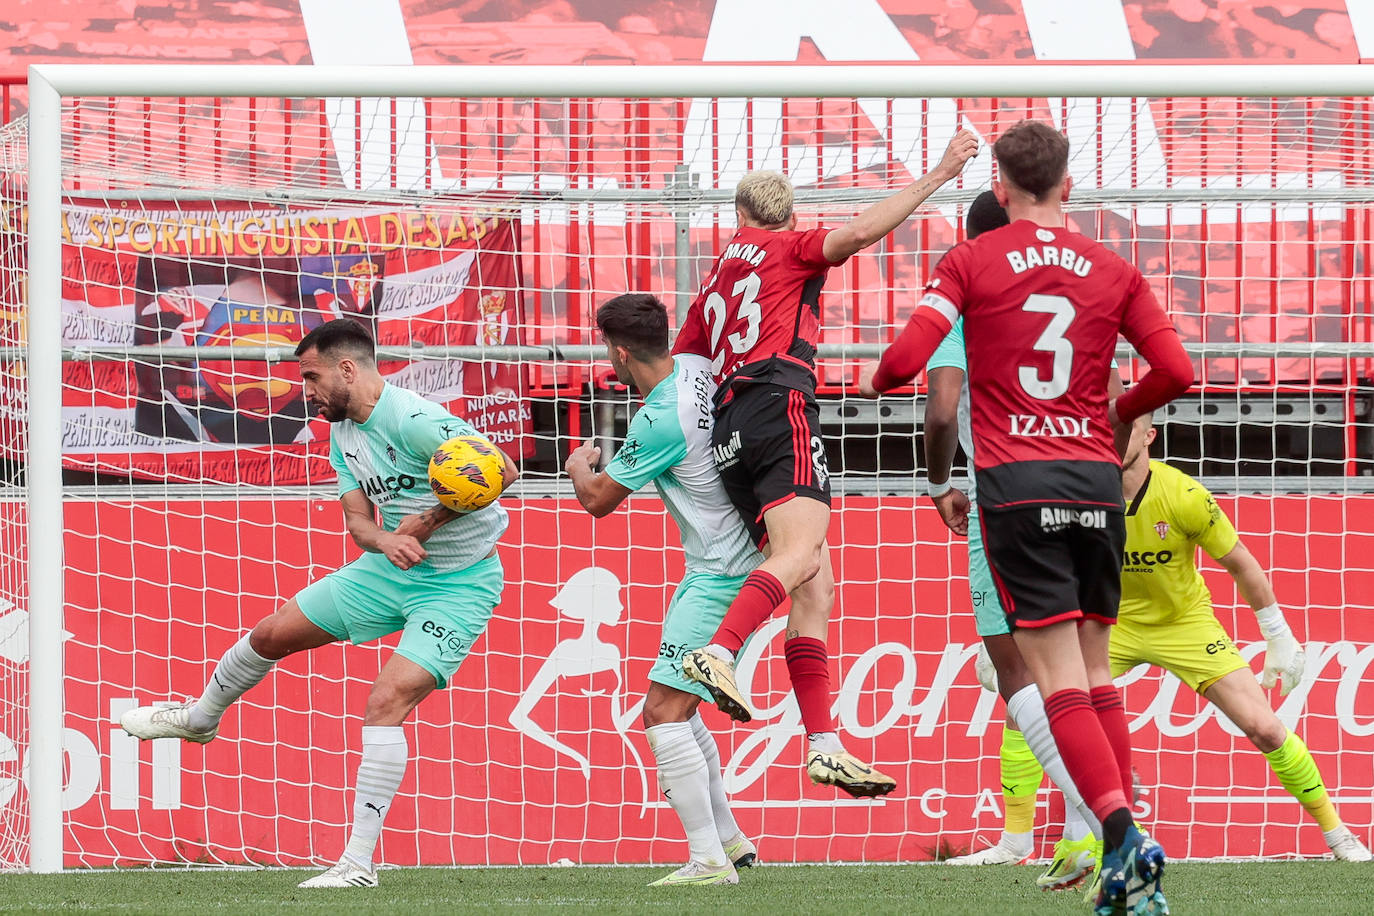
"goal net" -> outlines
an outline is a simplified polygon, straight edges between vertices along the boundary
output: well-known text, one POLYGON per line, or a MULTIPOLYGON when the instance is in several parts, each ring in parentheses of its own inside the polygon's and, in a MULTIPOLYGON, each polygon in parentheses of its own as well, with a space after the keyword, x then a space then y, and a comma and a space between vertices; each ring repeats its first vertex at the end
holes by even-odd
MULTIPOLYGON (((1274 98, 1255 70, 1207 70, 1178 85, 1208 97, 1169 94, 1169 68, 871 69, 800 70, 591 68, 514 77, 454 69, 331 80, 329 70, 242 79, 229 70, 66 70, 34 94, 32 118, 1 133, 0 386, 0 867, 96 867, 164 863, 300 865, 334 860, 345 842, 366 692, 395 642, 328 647, 289 658, 230 711, 212 744, 138 743, 116 725, 128 707, 198 695, 215 661, 249 626, 357 552, 346 536, 327 457, 328 425, 308 415, 291 349, 307 330, 330 317, 355 316, 376 332, 385 376, 470 418, 523 463, 502 548, 508 581, 496 618, 449 688, 430 696, 406 725, 413 759, 378 849, 385 864, 634 863, 682 860, 681 828, 659 792, 638 712, 682 559, 675 527, 652 494, 597 522, 582 512, 560 472, 569 447, 589 438, 614 451, 636 402, 611 376, 593 326, 596 305, 624 291, 654 291, 678 317, 734 227, 732 188, 746 169, 777 168, 796 183, 801 225, 834 224, 930 169, 960 125, 989 141, 1024 116, 1053 121, 1071 140, 1071 225, 1142 267, 1197 358, 1199 386, 1162 416, 1156 454, 1207 482, 1267 570, 1308 659, 1307 678, 1277 709, 1310 745, 1347 825, 1367 837, 1374 789, 1371 457, 1371 91, 1335 68, 1324 95, 1274 98)), ((939 256, 960 239, 963 209, 994 177, 987 149, 912 220, 829 275, 822 300, 821 407, 837 500, 830 536, 839 587, 831 639, 837 718, 848 746, 900 779, 894 796, 859 802, 805 782, 800 721, 782 662, 780 617, 752 642, 740 664, 758 719, 739 728, 709 709, 738 820, 770 861, 912 861, 996 839, 1001 705, 973 679, 974 633, 963 540, 948 533, 923 495, 922 397, 855 398, 856 367, 899 330, 939 256)), ((1144 821, 1176 856, 1303 856, 1326 852, 1321 836, 1239 733, 1168 675, 1125 675, 1144 821)), ((1219 616, 1252 661, 1264 645, 1228 577, 1207 564, 1219 616)), ((1045 788, 1036 828, 1049 841, 1063 805, 1045 788)))

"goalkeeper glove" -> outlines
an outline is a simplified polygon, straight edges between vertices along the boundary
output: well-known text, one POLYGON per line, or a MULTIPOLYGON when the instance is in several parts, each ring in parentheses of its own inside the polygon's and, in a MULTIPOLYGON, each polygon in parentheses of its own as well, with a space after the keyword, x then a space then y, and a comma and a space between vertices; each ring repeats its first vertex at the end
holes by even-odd
POLYGON ((979 648, 975 660, 975 674, 979 682, 986 690, 996 693, 998 689, 998 683, 996 670, 984 644, 980 642, 979 648))
POLYGON ((1286 697, 1301 681, 1305 665, 1305 652, 1294 637, 1277 604, 1255 611, 1259 627, 1266 640, 1265 662, 1260 684, 1265 689, 1269 689, 1281 682, 1280 695, 1286 697))

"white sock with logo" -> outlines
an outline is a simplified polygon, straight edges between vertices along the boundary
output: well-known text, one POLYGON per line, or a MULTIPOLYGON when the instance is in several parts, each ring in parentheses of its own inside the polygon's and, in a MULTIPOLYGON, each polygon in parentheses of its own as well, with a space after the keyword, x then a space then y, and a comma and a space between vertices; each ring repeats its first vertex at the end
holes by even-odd
POLYGON ((714 816, 707 761, 695 736, 692 725, 687 722, 668 722, 650 727, 646 730, 651 750, 656 758, 659 787, 681 821, 686 832, 691 860, 718 867, 727 864, 714 816))
POLYGON ((277 662, 263 657, 251 648, 249 635, 245 634, 227 650, 217 665, 201 696, 191 709, 188 723, 191 728, 200 731, 208 731, 217 725, 228 707, 250 688, 261 682, 277 662))
POLYGON ((1066 806, 1076 809, 1096 837, 1101 839, 1101 827, 1084 801, 1071 778, 1055 744, 1038 688, 1033 684, 1023 688, 1006 701, 1007 710, 1018 727, 1035 757, 1055 785, 1059 787, 1065 798, 1066 806))
POLYGON ((719 751, 715 740, 697 712, 689 721, 695 739, 704 757, 708 778, 711 807, 717 834, 722 843, 733 839, 741 833, 730 808, 724 788, 719 751))
POLYGON ((363 751, 356 778, 352 831, 343 856, 361 867, 372 869, 373 854, 386 816, 402 781, 408 764, 408 745, 402 726, 363 726, 362 731, 363 751))

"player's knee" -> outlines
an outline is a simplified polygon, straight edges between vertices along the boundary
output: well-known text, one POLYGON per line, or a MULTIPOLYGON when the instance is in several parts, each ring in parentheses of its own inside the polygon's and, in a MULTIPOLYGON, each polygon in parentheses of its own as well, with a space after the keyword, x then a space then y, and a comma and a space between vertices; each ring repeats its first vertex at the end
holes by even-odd
POLYGON ((806 585, 817 586, 813 581, 821 571, 823 563, 822 545, 813 546, 808 545, 795 551, 793 555, 794 571, 796 586, 806 585))
POLYGON ((1288 730, 1278 718, 1271 713, 1269 716, 1260 717, 1257 721, 1241 725, 1248 738, 1262 753, 1269 753, 1279 748, 1287 740, 1288 730))
POLYGON ((370 726, 389 726, 400 725, 415 705, 411 696, 392 685, 377 684, 369 695, 363 723, 370 726))
POLYGON ((699 701, 695 696, 681 691, 666 689, 658 689, 656 682, 646 694, 642 714, 642 721, 645 729, 672 722, 687 722, 695 711, 699 701))
POLYGON ((261 620, 249 634, 249 644, 253 651, 265 659, 279 660, 294 651, 290 644, 289 638, 280 623, 279 615, 275 614, 261 620))
POLYGON ((667 721, 665 704, 662 697, 655 691, 651 689, 646 695, 642 711, 642 720, 643 726, 646 730, 667 721))

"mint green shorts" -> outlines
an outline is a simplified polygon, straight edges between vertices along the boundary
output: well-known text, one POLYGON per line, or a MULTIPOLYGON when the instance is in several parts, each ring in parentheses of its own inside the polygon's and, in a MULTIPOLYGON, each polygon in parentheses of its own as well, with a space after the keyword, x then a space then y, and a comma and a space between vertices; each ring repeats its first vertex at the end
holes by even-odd
POLYGON ((395 652, 433 673, 438 688, 446 685, 486 627, 501 597, 505 575, 498 555, 492 555, 458 571, 400 570, 379 553, 368 553, 305 588, 295 598, 306 618, 338 639, 358 644, 399 631, 403 633, 395 652))
POLYGON ((979 514, 976 505, 969 514, 968 540, 968 578, 977 634, 983 637, 1011 634, 1010 626, 1000 602, 987 558, 981 532, 979 514))
POLYGON ((727 577, 705 572, 691 572, 684 577, 675 591, 665 618, 658 655, 649 672, 649 680, 711 701, 711 695, 701 683, 688 679, 682 672, 682 658, 686 651, 702 647, 710 642, 730 605, 738 594, 747 576, 727 577))

